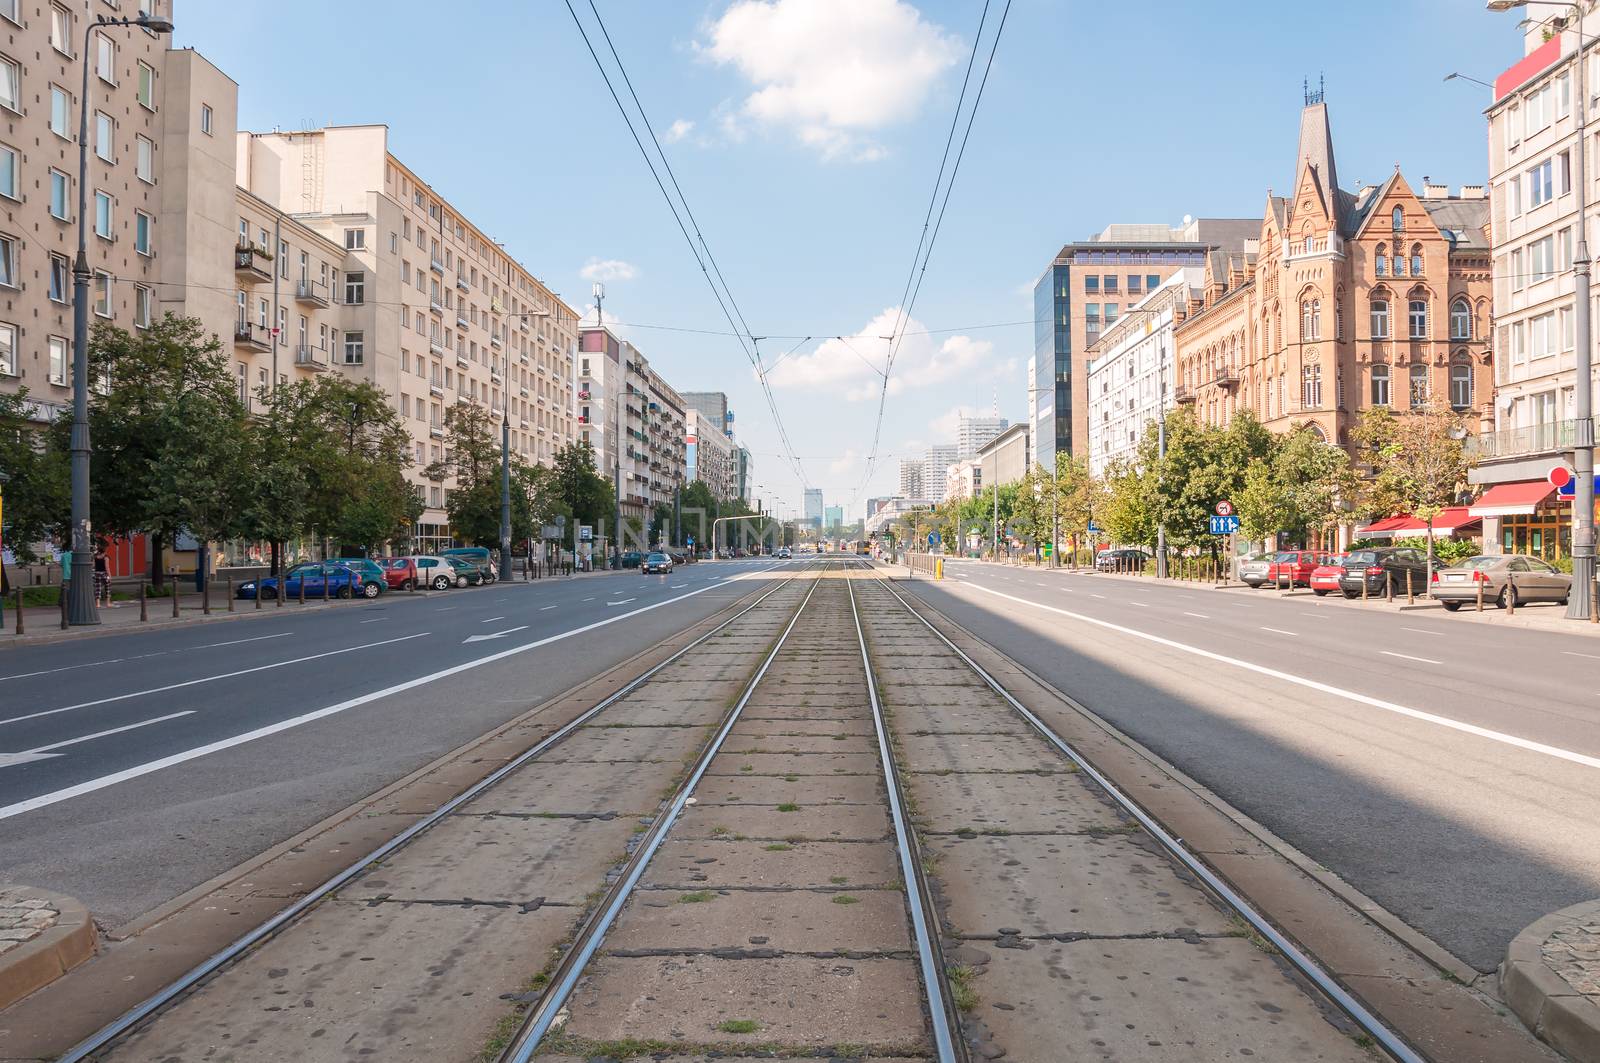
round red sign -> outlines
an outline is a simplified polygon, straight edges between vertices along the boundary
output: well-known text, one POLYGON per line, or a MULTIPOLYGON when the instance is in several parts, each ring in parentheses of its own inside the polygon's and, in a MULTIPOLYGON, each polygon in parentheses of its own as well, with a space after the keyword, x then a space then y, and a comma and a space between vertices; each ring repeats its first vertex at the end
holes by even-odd
POLYGON ((1229 501, 1224 500, 1218 502, 1215 507, 1215 511, 1218 516, 1228 517, 1232 515, 1234 511, 1233 507, 1229 501))
POLYGON ((1557 488, 1563 487, 1572 480, 1573 474, 1567 467, 1559 465, 1550 469, 1547 475, 1547 481, 1557 488))

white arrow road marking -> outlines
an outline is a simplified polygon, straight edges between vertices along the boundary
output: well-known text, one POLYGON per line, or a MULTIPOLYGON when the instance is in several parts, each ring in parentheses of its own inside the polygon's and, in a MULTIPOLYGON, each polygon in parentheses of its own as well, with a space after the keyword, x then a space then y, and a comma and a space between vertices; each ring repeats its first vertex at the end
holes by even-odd
POLYGON ((494 633, 482 635, 473 635, 463 640, 463 644, 467 644, 501 638, 518 631, 525 630, 528 625, 522 625, 509 629, 494 633))
POLYGON ((187 710, 178 712, 38 747, 18 753, 10 754, 0 754, 0 767, 12 766, 63 755, 52 751, 73 745, 194 714, 195 710, 187 710))
POLYGON ((61 756, 59 753, 34 753, 24 752, 22 753, 0 753, 0 768, 8 767, 61 756))

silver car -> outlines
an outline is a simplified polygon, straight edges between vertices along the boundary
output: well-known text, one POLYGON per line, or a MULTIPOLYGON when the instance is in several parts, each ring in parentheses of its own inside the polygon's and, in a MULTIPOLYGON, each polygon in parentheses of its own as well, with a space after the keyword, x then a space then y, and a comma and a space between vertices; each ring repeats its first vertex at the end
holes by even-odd
POLYGON ((1239 579, 1251 587, 1258 587, 1267 582, 1273 560, 1274 554, 1258 553, 1240 559, 1238 565, 1239 579))
POLYGON ((1517 605, 1535 601, 1566 603, 1571 590, 1572 576, 1561 572, 1541 559, 1524 555, 1476 555, 1450 567, 1437 570, 1430 588, 1431 596, 1440 602, 1446 610, 1456 611, 1466 604, 1476 602, 1481 584, 1483 600, 1503 609, 1510 603, 1517 605))

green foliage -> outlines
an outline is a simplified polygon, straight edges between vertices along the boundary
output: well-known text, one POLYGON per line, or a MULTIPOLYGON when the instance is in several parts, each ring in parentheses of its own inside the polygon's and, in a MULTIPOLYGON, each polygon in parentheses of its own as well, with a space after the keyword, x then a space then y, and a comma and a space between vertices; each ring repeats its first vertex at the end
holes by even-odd
POLYGON ((596 469, 593 447, 586 440, 560 447, 554 456, 553 473, 548 483, 549 505, 557 506, 576 523, 602 526, 609 522, 615 511, 614 489, 611 481, 596 469))
POLYGON ((35 550, 52 538, 65 538, 69 508, 69 456, 59 448, 47 446, 48 440, 28 418, 32 404, 25 387, 13 394, 0 393, 0 491, 3 495, 3 540, 22 563, 37 563, 48 558, 35 550))
POLYGON ((1104 477, 1105 493, 1095 518, 1112 543, 1133 544, 1153 544, 1156 538, 1157 521, 1155 503, 1154 476, 1127 462, 1117 461, 1109 466, 1104 477))

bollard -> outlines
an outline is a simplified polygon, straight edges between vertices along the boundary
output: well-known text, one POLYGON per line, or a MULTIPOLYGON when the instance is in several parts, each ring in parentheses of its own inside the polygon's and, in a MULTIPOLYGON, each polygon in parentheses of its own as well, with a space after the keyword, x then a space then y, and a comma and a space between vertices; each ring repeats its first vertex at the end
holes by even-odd
POLYGON ((233 579, 230 575, 226 582, 227 602, 227 611, 231 613, 236 611, 234 593, 233 579))
POLYGON ((1479 573, 1475 572, 1476 604, 1476 611, 1480 613, 1483 611, 1483 593, 1485 584, 1483 580, 1478 578, 1479 573))
POLYGON ((325 605, 329 600, 329 595, 330 575, 324 568, 322 583, 322 600, 325 605))
POLYGON ((256 579, 256 585, 254 599, 254 607, 257 611, 261 608, 262 594, 262 580, 264 577, 258 576, 256 579))
POLYGON ((22 590, 19 586, 16 591, 16 626, 15 633, 18 635, 25 635, 23 609, 23 594, 22 590))
POLYGON ((1407 569, 1406 574, 1406 584, 1407 604, 1411 605, 1415 604, 1413 584, 1413 575, 1412 570, 1407 569))
POLYGON ((305 603, 304 580, 303 578, 297 583, 298 604, 303 606, 305 603))
POLYGON ((59 592, 58 596, 60 608, 60 630, 67 630, 69 626, 68 615, 68 585, 63 584, 59 592))
POLYGON ((1385 572, 1384 579, 1384 585, 1385 599, 1386 603, 1393 603, 1394 582, 1391 575, 1385 572))
POLYGON ((1593 624, 1600 624, 1600 580, 1596 580, 1592 585, 1590 622, 1593 624))
POLYGON ((176 571, 170 574, 169 581, 172 594, 172 619, 178 619, 180 615, 181 594, 177 579, 176 571))
POLYGON ((140 606, 140 622, 148 622, 148 609, 147 586, 141 575, 139 604, 140 606))
POLYGON ((1514 572, 1508 569, 1507 574, 1507 583, 1504 592, 1506 599, 1506 612, 1508 617, 1514 615, 1516 603, 1516 597, 1514 583, 1514 572))
POLYGON ((1364 571, 1362 578, 1362 583, 1361 587, 1362 591, 1362 600, 1365 605, 1369 599, 1368 586, 1368 582, 1364 571))
POLYGON ((208 577, 204 582, 202 592, 202 611, 203 615, 210 615, 211 609, 211 601, 212 579, 208 577))

